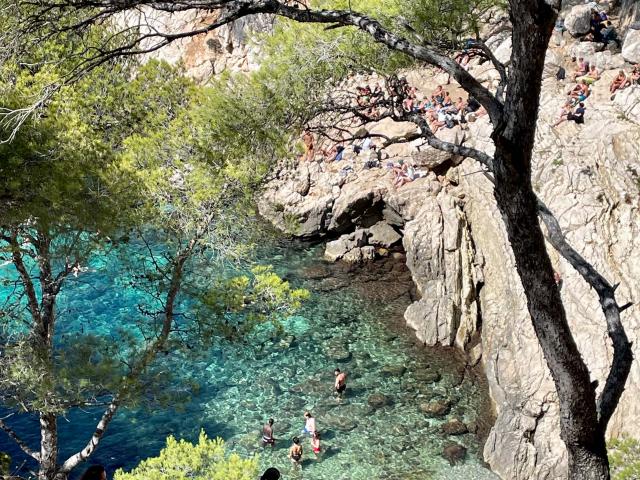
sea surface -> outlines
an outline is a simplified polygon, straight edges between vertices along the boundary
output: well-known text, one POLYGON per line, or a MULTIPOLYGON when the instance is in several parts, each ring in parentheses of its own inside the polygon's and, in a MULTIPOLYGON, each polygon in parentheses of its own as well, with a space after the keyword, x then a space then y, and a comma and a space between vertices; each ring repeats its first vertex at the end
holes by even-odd
MULTIPOLYGON (((258 454, 262 467, 275 466, 282 470, 285 479, 348 480, 496 479, 481 461, 481 442, 493 420, 486 386, 480 374, 466 367, 454 349, 422 347, 414 339, 410 330, 403 326, 402 313, 416 293, 402 258, 381 260, 371 267, 355 268, 324 263, 321 246, 279 239, 262 246, 255 260, 260 264, 271 265, 295 287, 311 290, 311 298, 297 314, 284 322, 284 333, 276 338, 251 337, 242 342, 219 341, 200 359, 171 363, 175 375, 199 385, 197 393, 178 409, 122 409, 113 421, 90 462, 105 464, 110 476, 116 468, 132 469, 141 459, 157 455, 169 435, 196 441, 201 428, 211 437, 223 437, 230 450, 244 456, 258 454), (307 439, 303 438, 303 470, 293 470, 287 456, 291 441, 304 427, 304 410, 313 412, 322 435, 322 453, 316 458, 307 439), (341 401, 332 396, 333 372, 337 366, 348 373, 346 397, 341 401), (275 419, 276 448, 263 449, 260 443, 261 427, 270 416, 275 419), (467 447, 466 459, 453 466, 441 455, 444 447, 453 442, 467 447), (446 435, 441 425, 455 418, 465 423, 473 433, 446 435), (449 403, 448 412, 438 418, 423 413, 424 405, 432 402, 449 403)), ((78 330, 103 332, 129 321, 141 299, 118 284, 110 261, 95 260, 89 269, 70 282, 61 298, 61 311, 66 319, 61 332, 67 335, 78 330)), ((59 420, 61 452, 64 457, 83 447, 101 415, 99 410, 73 411, 59 420)), ((33 447, 38 447, 37 419, 25 416, 7 420, 33 447)), ((8 451, 14 459, 14 468, 26 459, 0 431, 0 451, 8 451)), ((8 265, 0 268, 0 279, 13 267, 8 265)))

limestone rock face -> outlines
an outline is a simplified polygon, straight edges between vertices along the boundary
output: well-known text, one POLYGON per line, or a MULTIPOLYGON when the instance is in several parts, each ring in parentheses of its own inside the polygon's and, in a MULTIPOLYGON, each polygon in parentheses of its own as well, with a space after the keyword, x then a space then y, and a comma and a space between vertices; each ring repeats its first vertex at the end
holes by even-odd
POLYGON ((570 11, 565 18, 565 27, 572 36, 576 36, 588 33, 590 29, 591 7, 590 5, 575 5, 570 11))
POLYGON ((403 243, 407 252, 407 263, 422 299, 408 307, 404 315, 408 325, 415 329, 417 338, 428 345, 440 344, 449 346, 457 343, 463 350, 475 331, 477 308, 475 304, 475 282, 473 268, 474 251, 466 233, 466 223, 464 215, 453 197, 442 192, 436 197, 431 197, 423 204, 419 214, 411 221, 406 224, 403 243), (455 341, 460 327, 463 329, 458 342, 455 341))
POLYGON ((634 29, 629 29, 624 39, 622 50, 622 55, 624 59, 631 63, 640 63, 640 30, 634 29))
POLYGON ((402 238, 387 222, 380 222, 368 229, 369 243, 372 245, 388 248, 399 242, 402 238))
MULTIPOLYGON (((259 49, 254 45, 249 47, 249 37, 255 32, 267 32, 273 29, 273 17, 265 15, 257 15, 241 19, 202 35, 177 40, 163 48, 151 53, 146 57, 164 60, 173 65, 182 62, 188 75, 199 81, 203 82, 226 70, 235 71, 251 71, 258 67, 259 49)), ((118 19, 121 24, 127 26, 139 26, 144 34, 155 31, 176 33, 195 30, 214 22, 217 14, 205 11, 192 11, 171 13, 154 11, 150 9, 144 9, 140 11, 129 11, 118 19)), ((143 43, 142 47, 150 47, 158 39, 149 39, 148 44, 143 43)))

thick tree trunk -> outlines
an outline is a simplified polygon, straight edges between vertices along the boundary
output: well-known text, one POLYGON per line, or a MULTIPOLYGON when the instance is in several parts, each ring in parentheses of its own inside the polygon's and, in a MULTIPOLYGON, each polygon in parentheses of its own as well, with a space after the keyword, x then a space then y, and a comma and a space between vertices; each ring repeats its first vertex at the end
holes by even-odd
POLYGON ((505 103, 503 124, 496 126, 493 136, 496 147, 494 159, 495 181, 495 195, 515 257, 517 269, 524 288, 530 315, 557 390, 561 413, 561 436, 567 447, 569 459, 569 478, 573 480, 597 480, 609 478, 604 432, 599 426, 596 405, 595 388, 571 333, 560 294, 553 277, 553 270, 537 215, 537 200, 531 184, 531 161, 535 137, 542 73, 548 43, 557 13, 542 0, 525 2, 512 0, 510 12, 513 28, 513 44, 512 61, 505 103))
POLYGON ((58 445, 57 418, 55 414, 47 413, 40 414, 40 428, 41 438, 40 459, 38 477, 39 480, 54 480, 56 477, 57 467, 58 445))

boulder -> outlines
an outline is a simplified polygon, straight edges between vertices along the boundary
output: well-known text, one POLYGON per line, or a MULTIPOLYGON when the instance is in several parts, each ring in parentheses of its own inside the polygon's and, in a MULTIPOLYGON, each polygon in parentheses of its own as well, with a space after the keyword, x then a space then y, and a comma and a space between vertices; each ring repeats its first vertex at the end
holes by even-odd
POLYGON ((347 236, 344 236, 336 240, 327 243, 325 249, 324 257, 326 260, 334 262, 342 258, 352 248, 349 244, 348 238, 344 238, 347 236))
POLYGON ((383 394, 373 394, 368 397, 368 405, 375 409, 378 409, 391 404, 391 398, 383 394))
POLYGON ((419 410, 428 416, 433 417, 441 417, 447 414, 450 410, 451 406, 451 402, 445 399, 441 399, 419 404, 419 410))
POLYGON ((586 34, 590 31, 591 5, 578 5, 573 7, 564 20, 565 26, 570 34, 574 37, 586 34))
POLYGON ((358 248, 367 245, 367 231, 358 228, 356 231, 342 236, 336 240, 326 243, 324 259, 334 262, 341 259, 352 263, 356 263, 362 259, 362 253, 356 251, 360 249, 358 248), (351 261, 355 258, 355 262, 351 261), (350 253, 355 250, 356 252, 350 253))
POLYGON ((441 427, 442 432, 447 435, 460 435, 465 434, 469 432, 467 425, 458 418, 454 418, 444 423, 441 427))
POLYGON ((369 170, 367 174, 360 173, 358 178, 352 182, 345 183, 340 192, 340 196, 334 201, 331 221, 328 228, 330 231, 343 232, 351 228, 355 225, 361 225, 367 227, 382 219, 383 195, 387 192, 386 187, 375 183, 377 178, 386 172, 378 170, 369 170))
POLYGON ((633 64, 640 63, 640 30, 630 29, 625 36, 622 48, 622 55, 624 59, 633 64))
POLYGON ((361 261, 365 262, 374 260, 375 258, 376 252, 375 247, 371 246, 365 246, 360 249, 361 253, 361 261))
POLYGON ((385 378, 393 377, 394 378, 398 378, 402 376, 406 371, 406 367, 402 365, 386 365, 381 368, 380 375, 385 378))
POLYGON ((368 229, 368 240, 369 244, 380 247, 389 248, 401 240, 401 235, 396 232, 390 225, 385 222, 379 222, 368 229))
POLYGON ((442 454, 443 458, 449 461, 450 465, 453 466, 460 462, 465 460, 467 449, 463 446, 455 443, 451 443, 444 447, 442 454))
POLYGON ((363 254, 363 250, 360 248, 354 248, 348 252, 342 257, 342 261, 347 263, 356 264, 361 263, 364 259, 363 254))
POLYGON ((640 124, 640 86, 633 86, 617 92, 615 97, 614 102, 622 111, 624 115, 627 119, 639 124, 640 124))

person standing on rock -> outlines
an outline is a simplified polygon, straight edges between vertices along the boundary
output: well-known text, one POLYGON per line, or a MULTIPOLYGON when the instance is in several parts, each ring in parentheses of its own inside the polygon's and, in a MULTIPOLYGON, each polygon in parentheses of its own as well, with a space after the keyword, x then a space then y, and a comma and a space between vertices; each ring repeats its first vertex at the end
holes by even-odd
POLYGON ((334 369, 335 381, 335 391, 338 397, 338 398, 342 398, 346 389, 346 378, 347 376, 346 372, 342 372, 339 368, 334 369))
POLYGON ((270 418, 267 423, 263 427, 262 440, 263 448, 267 446, 271 446, 273 448, 275 444, 275 440, 273 436, 273 429, 274 419, 270 418))

